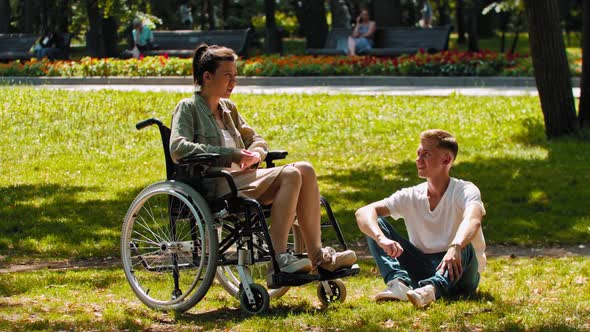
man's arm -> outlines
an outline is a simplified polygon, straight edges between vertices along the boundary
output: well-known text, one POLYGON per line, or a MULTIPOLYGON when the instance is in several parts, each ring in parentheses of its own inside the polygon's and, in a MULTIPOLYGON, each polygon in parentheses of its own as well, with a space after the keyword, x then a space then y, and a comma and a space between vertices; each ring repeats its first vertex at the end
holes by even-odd
POLYGON ((445 256, 437 268, 442 273, 448 270, 450 279, 453 280, 460 277, 462 272, 461 261, 461 249, 469 244, 476 235, 478 230, 480 229, 483 217, 483 212, 480 206, 476 204, 470 204, 466 209, 464 213, 463 219, 452 242, 451 243, 445 256))
POLYGON ((356 220, 360 230, 365 234, 370 237, 390 256, 395 258, 400 256, 403 252, 403 249, 399 243, 388 238, 384 235, 378 224, 377 219, 380 216, 384 216, 392 214, 382 201, 378 201, 363 207, 357 210, 355 214, 356 220))
POLYGON ((465 210, 463 219, 451 244, 458 244, 462 248, 469 244, 473 240, 481 226, 482 221, 483 217, 483 213, 480 206, 476 204, 471 204, 465 210))

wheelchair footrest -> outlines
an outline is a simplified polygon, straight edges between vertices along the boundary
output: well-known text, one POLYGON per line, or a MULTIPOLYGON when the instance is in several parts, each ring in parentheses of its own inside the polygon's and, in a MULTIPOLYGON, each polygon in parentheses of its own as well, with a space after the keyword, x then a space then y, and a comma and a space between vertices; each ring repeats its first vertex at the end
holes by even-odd
POLYGON ((331 272, 320 267, 318 267, 319 277, 319 281, 331 280, 335 279, 342 278, 359 274, 360 270, 359 264, 355 264, 350 267, 351 268, 346 268, 338 270, 331 272))
POLYGON ((314 281, 319 280, 320 276, 316 274, 298 273, 290 273, 280 272, 280 273, 272 275, 272 283, 268 288, 279 288, 285 286, 298 286, 309 283, 314 281))

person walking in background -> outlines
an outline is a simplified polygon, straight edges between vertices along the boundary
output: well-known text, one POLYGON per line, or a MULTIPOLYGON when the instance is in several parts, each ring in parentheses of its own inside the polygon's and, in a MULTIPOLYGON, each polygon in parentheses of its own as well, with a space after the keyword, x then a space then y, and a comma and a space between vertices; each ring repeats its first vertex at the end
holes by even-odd
POLYGON ((360 14, 357 18, 355 27, 352 34, 348 39, 348 55, 353 56, 363 53, 371 49, 374 43, 373 39, 376 29, 376 25, 375 21, 370 20, 369 11, 366 9, 362 9, 360 14))

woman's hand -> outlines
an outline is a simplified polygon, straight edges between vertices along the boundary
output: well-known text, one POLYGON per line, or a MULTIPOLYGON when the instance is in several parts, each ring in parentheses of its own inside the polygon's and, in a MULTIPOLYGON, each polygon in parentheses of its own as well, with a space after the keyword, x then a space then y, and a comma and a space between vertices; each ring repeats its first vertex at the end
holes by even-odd
POLYGON ((260 154, 257 152, 253 152, 248 150, 242 149, 240 151, 240 157, 239 164, 242 171, 260 162, 261 158, 260 154))

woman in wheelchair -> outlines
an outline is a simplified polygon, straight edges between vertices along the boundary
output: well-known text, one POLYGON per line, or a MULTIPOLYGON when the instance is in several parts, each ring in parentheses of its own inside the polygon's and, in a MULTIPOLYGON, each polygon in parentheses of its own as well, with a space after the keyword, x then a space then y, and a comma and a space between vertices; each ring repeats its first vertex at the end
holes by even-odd
MULTIPOLYGON (((257 200, 266 206, 272 203, 271 214, 272 226, 270 230, 271 240, 281 272, 290 273, 308 273, 318 266, 331 272, 352 266, 357 260, 354 251, 349 250, 338 252, 329 247, 322 248, 320 224, 320 195, 316 175, 312 166, 306 162, 297 162, 284 166, 268 168, 258 168, 260 162, 264 160, 268 151, 268 143, 254 131, 238 113, 236 105, 228 99, 237 83, 236 55, 233 50, 222 46, 201 44, 195 51, 193 59, 193 75, 196 91, 193 98, 185 98, 178 103, 173 114, 170 142, 170 153, 175 162, 190 155, 200 153, 215 153, 220 155, 219 166, 231 172, 240 195, 257 200), (309 258, 299 258, 287 251, 288 237, 296 215, 309 258)), ((230 190, 225 179, 219 178, 207 185, 207 192, 214 192, 217 198, 227 194, 230 190)))

